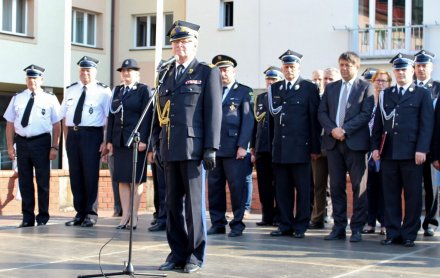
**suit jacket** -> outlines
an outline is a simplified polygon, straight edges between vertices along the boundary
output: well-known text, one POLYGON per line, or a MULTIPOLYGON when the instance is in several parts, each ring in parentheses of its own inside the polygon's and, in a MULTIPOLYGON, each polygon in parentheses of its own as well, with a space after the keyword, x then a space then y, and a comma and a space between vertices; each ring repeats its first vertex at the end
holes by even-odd
MULTIPOLYGON (((141 83, 136 83, 124 96, 122 93, 124 86, 116 86, 113 91, 113 96, 107 126, 107 141, 117 147, 122 147, 126 144, 140 117, 147 105, 151 97, 151 93, 148 86, 141 83), (124 107, 116 113, 112 113, 112 111, 117 111, 117 108, 121 105, 124 107)), ((139 128, 140 142, 147 143, 150 133, 152 118, 152 107, 150 107, 139 128)))
MULTIPOLYGON (((356 78, 352 86, 347 103, 345 118, 342 127, 345 131, 346 143, 349 149, 356 151, 368 151, 370 146, 370 133, 368 123, 371 118, 374 105, 374 91, 372 86, 369 82, 356 78)), ((323 148, 327 150, 331 150, 335 147, 336 141, 331 135, 331 131, 337 127, 336 119, 339 103, 339 98, 343 81, 341 80, 328 84, 325 89, 318 111, 318 118, 324 130, 324 135, 322 139, 323 148)))
POLYGON ((252 135, 254 120, 252 109, 253 108, 252 99, 253 93, 252 89, 235 81, 222 103, 222 117, 221 132, 220 147, 217 153, 218 157, 236 157, 237 148, 240 147, 247 149, 252 135))
POLYGON ((385 89, 383 93, 383 107, 387 115, 395 109, 395 117, 388 120, 383 119, 381 109, 376 109, 376 112, 372 136, 372 150, 379 150, 382 139, 382 134, 387 133, 384 142, 381 157, 383 159, 401 160, 410 159, 414 159, 416 152, 428 153, 430 149, 430 145, 433 128, 433 107, 429 92, 427 89, 412 84, 406 91, 404 95, 399 98, 397 87, 395 86, 385 89))
POLYGON ((268 100, 267 91, 257 96, 255 103, 255 117, 261 116, 264 112, 266 114, 258 123, 255 119, 253 133, 250 143, 250 148, 254 148, 256 153, 271 153, 272 149, 273 131, 273 119, 270 115, 268 107, 268 100))
POLYGON ((440 94, 440 82, 430 79, 428 83, 427 83, 425 87, 429 90, 431 91, 431 98, 435 100, 434 119, 434 126, 433 135, 431 143, 431 161, 440 160, 440 109, 439 102, 438 98, 440 94))
MULTIPOLYGON (((440 82, 438 81, 434 81, 431 77, 431 80, 430 78, 423 87, 424 87, 429 90, 431 95, 431 99, 435 99, 439 96, 440 92, 440 82)), ((414 81, 417 82, 417 81, 418 80, 414 81)), ((416 85, 418 85, 417 83, 416 85)))
POLYGON ((220 141, 220 131, 222 118, 221 103, 222 88, 219 69, 217 68, 212 68, 205 63, 201 63, 194 59, 185 70, 178 80, 175 80, 175 64, 171 65, 169 70, 165 75, 163 83, 159 88, 157 105, 163 110, 166 103, 170 101, 169 121, 170 119, 169 130, 166 125, 160 126, 157 115, 155 115, 153 137, 152 141, 153 145, 160 143, 160 152, 162 161, 169 162, 174 161, 197 160, 202 159, 204 149, 218 149, 220 141))
POLYGON ((319 140, 320 134, 320 126, 317 117, 317 111, 320 99, 318 87, 313 83, 300 77, 293 86, 291 91, 287 91, 284 80, 275 83, 271 85, 272 100, 274 108, 282 106, 280 113, 274 115, 273 124, 274 131, 272 147, 272 161, 275 163, 307 163, 311 159, 310 154, 320 154, 320 144, 319 140))

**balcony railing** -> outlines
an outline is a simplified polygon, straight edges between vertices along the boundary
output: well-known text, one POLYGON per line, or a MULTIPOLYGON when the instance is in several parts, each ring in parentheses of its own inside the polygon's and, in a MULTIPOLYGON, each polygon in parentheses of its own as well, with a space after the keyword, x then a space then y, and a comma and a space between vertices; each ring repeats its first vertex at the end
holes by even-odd
POLYGON ((352 35, 358 37, 358 50, 360 55, 364 57, 381 57, 394 55, 402 51, 417 52, 423 48, 423 43, 424 25, 413 25, 411 26, 398 26, 378 28, 368 28, 352 29, 352 35))

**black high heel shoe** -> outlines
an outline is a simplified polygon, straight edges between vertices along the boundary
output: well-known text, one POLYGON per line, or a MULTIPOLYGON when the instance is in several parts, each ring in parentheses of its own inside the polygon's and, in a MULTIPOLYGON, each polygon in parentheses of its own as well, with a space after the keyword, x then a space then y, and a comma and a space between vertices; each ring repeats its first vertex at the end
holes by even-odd
POLYGON ((129 220, 127 220, 125 224, 121 224, 116 227, 116 229, 120 229, 118 230, 122 229, 126 229, 130 226, 128 224, 129 220))
MULTIPOLYGON (((133 226, 133 230, 136 230, 137 228, 138 216, 137 218, 136 225, 133 226)), ((129 230, 131 227, 130 223, 129 225, 128 223, 126 226, 126 230, 127 228, 129 230)))

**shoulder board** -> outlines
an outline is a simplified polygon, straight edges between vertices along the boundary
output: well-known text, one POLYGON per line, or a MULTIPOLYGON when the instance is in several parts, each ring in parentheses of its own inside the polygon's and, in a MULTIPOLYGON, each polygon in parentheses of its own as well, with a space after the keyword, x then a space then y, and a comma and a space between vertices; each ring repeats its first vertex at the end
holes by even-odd
POLYGON ((205 62, 200 62, 199 64, 212 68, 215 68, 215 65, 211 64, 212 63, 209 64, 205 62))
POLYGON ((66 89, 67 89, 73 86, 78 84, 78 82, 74 82, 76 83, 73 83, 66 87, 66 89))
POLYGON ((45 91, 44 92, 50 95, 54 95, 54 93, 53 92, 45 91))
POLYGON ((108 86, 100 82, 97 82, 97 85, 102 86, 100 87, 108 88, 108 86))
POLYGON ((17 95, 22 93, 26 91, 26 89, 25 89, 21 91, 16 93, 15 95, 17 95))

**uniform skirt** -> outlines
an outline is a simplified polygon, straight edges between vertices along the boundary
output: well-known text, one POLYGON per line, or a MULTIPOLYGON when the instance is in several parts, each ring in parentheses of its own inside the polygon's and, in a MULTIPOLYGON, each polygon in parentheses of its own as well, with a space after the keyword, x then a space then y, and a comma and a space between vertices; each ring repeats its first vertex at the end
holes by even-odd
MULTIPOLYGON (((128 183, 132 182, 133 156, 133 150, 125 147, 113 147, 114 163, 114 168, 112 180, 116 182, 128 183)), ((146 181, 147 164, 146 159, 146 151, 140 152, 138 151, 137 163, 136 172, 136 178, 135 183, 142 183, 146 181)))

